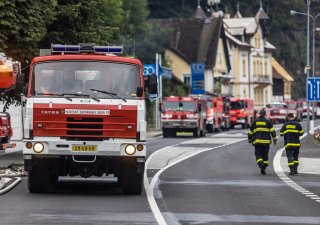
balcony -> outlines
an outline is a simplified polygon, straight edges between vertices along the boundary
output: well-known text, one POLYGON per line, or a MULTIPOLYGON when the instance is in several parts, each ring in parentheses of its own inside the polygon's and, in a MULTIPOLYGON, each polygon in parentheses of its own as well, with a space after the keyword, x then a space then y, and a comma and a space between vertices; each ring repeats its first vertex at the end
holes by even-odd
POLYGON ((271 80, 270 77, 272 76, 268 75, 256 75, 258 76, 254 76, 252 81, 254 85, 255 84, 257 86, 269 86, 267 85, 271 84, 271 80))

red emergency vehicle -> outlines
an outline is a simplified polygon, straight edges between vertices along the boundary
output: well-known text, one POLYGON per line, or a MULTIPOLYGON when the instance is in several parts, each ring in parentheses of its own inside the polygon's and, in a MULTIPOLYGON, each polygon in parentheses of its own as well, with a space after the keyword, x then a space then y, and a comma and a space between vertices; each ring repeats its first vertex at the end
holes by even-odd
POLYGON ((286 100, 284 101, 287 105, 288 111, 288 113, 293 113, 295 116, 297 121, 302 121, 303 111, 302 107, 299 107, 298 102, 293 100, 286 100))
POLYGON ((271 104, 267 104, 266 107, 266 117, 270 119, 273 123, 280 122, 285 122, 287 117, 288 111, 288 107, 286 103, 284 102, 272 102, 271 104))
POLYGON ((6 57, 4 53, 0 53, 0 91, 4 92, 5 91, 9 91, 14 89, 16 84, 17 76, 20 72, 21 71, 21 67, 20 63, 6 57))
POLYGON ((8 148, 13 148, 17 145, 14 143, 10 143, 10 140, 13 134, 11 124, 10 114, 6 112, 1 112, 0 115, 0 140, 1 138, 0 145, 0 151, 3 151, 7 149, 8 148))
POLYGON ((254 118, 253 100, 248 98, 231 98, 230 101, 230 112, 231 128, 234 128, 235 125, 241 125, 243 129, 249 127, 252 122, 254 118))
POLYGON ((211 133, 214 131, 219 131, 219 130, 224 128, 224 122, 223 111, 224 103, 222 97, 208 97, 207 106, 207 116, 206 127, 207 131, 211 133))
POLYGON ((192 132, 194 137, 205 136, 206 132, 206 126, 207 100, 203 98, 199 98, 194 96, 183 97, 173 96, 168 97, 164 97, 162 102, 161 109, 161 122, 163 134, 163 137, 176 136, 176 132, 192 132))
MULTIPOLYGON (((122 57, 114 55, 114 53, 122 53, 122 46, 97 46, 89 45, 52 45, 52 55, 36 57, 31 61, 27 91, 24 97, 23 130, 23 154, 25 169, 28 173, 28 187, 30 192, 46 192, 62 176, 80 176, 86 178, 93 176, 100 177, 105 175, 114 174, 122 188, 123 194, 138 194, 142 193, 144 168, 146 157, 146 114, 144 93, 145 89, 142 63, 137 59, 129 57, 122 57)), ((157 77, 149 74, 147 81, 147 87, 150 94, 157 94, 157 77)))

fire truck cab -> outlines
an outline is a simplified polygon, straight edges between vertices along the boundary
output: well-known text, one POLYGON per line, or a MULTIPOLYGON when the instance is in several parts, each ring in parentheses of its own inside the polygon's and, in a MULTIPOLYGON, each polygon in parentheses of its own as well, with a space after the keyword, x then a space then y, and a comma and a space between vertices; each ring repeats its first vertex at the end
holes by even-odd
POLYGON ((20 63, 6 57, 4 53, 0 53, 0 91, 2 92, 9 91, 14 89, 16 84, 17 76, 20 72, 21 71, 21 67, 20 63))
POLYGON ((298 102, 293 100, 287 100, 283 101, 287 104, 288 112, 289 113, 293 113, 295 116, 297 121, 302 121, 303 117, 303 111, 302 107, 299 107, 298 102))
POLYGON ((266 111, 267 115, 265 116, 268 118, 274 123, 278 122, 282 122, 282 123, 286 121, 286 119, 288 112, 288 107, 286 103, 284 102, 272 102, 271 104, 267 104, 266 107, 266 111))
POLYGON ((0 146, 0 152, 4 152, 7 148, 13 148, 17 145, 14 143, 15 144, 10 143, 10 140, 13 134, 11 124, 10 114, 6 112, 1 112, 0 115, 0 139, 1 137, 0 146))
POLYGON ((169 97, 164 97, 162 103, 160 110, 161 110, 161 122, 163 134, 163 137, 176 136, 176 132, 192 132, 194 137, 205 136, 206 132, 206 123, 207 103, 206 99, 192 96, 185 97, 171 96, 169 97))
POLYGON ((234 128, 235 125, 241 125, 243 129, 248 128, 253 121, 254 117, 253 101, 252 99, 244 98, 231 98, 230 101, 230 112, 231 128, 234 128))
POLYGON ((220 97, 208 97, 207 106, 207 116, 206 127, 207 131, 211 133, 214 131, 219 131, 219 130, 224 128, 225 124, 224 123, 223 111, 224 103, 222 98, 220 97))
MULTIPOLYGON (((122 188, 124 194, 141 194, 146 154, 146 114, 144 95, 145 88, 142 63, 138 59, 117 56, 113 53, 122 53, 122 46, 97 46, 89 45, 52 45, 51 50, 52 55, 36 57, 32 60, 29 73, 27 91, 23 97, 25 104, 23 108, 23 153, 25 169, 28 173, 28 190, 33 193, 46 192, 58 181, 59 177, 67 177, 80 176, 86 178, 93 176, 100 177, 105 175, 114 174, 122 188)), ((157 78, 151 74, 146 81, 150 94, 157 94, 157 78)))

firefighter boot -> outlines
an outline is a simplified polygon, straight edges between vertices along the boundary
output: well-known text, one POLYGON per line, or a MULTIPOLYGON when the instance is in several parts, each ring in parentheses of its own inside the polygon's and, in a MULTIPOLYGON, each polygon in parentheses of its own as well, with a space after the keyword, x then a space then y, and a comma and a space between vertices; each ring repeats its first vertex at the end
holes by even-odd
POLYGON ((298 165, 294 165, 294 174, 298 174, 298 169, 297 171, 298 165))
POLYGON ((263 165, 261 167, 261 173, 262 175, 266 175, 266 167, 267 166, 263 165))
POLYGON ((290 166, 290 171, 289 175, 294 176, 295 172, 294 174, 294 167, 292 166, 290 166))

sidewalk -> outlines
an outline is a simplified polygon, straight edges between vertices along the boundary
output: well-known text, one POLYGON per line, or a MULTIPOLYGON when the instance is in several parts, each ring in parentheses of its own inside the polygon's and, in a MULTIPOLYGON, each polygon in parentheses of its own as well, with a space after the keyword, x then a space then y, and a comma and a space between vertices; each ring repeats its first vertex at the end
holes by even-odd
POLYGON ((158 137, 162 135, 162 131, 160 130, 148 130, 147 133, 147 138, 158 137))
MULTIPOLYGON (((301 146, 299 156, 300 165, 299 166, 299 173, 312 174, 320 175, 320 144, 318 144, 314 141, 312 137, 310 139, 306 138, 302 139, 301 142, 301 146)), ((284 151, 284 153, 281 159, 281 163, 282 167, 285 172, 289 172, 289 169, 287 165, 287 159, 284 151)))

